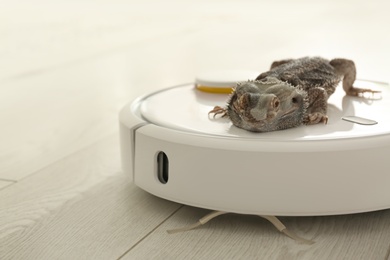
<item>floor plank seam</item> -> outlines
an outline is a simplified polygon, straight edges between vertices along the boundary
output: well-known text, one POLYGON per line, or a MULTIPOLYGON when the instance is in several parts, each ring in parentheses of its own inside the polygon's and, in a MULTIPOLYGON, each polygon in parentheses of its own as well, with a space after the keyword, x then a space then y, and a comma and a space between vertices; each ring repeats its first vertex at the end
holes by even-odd
POLYGON ((12 180, 1 178, 0 177, 0 182, 4 183, 1 185, 0 186, 0 192, 1 192, 14 185, 15 184, 19 183, 18 182, 17 180, 12 180))
POLYGON ((183 205, 181 205, 166 218, 159 224, 155 227, 143 237, 132 246, 119 257, 118 258, 117 260, 119 260, 121 259, 132 250, 137 246, 149 236, 162 225, 169 219, 174 215, 181 209, 185 206, 183 205))
POLYGON ((11 182, 16 183, 19 181, 15 180, 8 179, 2 178, 0 178, 0 181, 11 182))

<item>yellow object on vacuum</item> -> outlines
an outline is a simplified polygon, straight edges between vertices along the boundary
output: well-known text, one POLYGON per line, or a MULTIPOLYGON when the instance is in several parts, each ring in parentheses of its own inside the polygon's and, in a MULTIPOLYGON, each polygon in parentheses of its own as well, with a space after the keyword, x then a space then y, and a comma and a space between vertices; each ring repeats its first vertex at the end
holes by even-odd
POLYGON ((256 71, 236 70, 221 70, 217 71, 209 71, 201 73, 196 77, 195 87, 199 90, 204 92, 222 94, 230 94, 235 86, 237 82, 250 80, 254 80, 260 73, 256 71))
POLYGON ((216 87, 210 86, 196 85, 196 88, 201 91, 206 92, 213 93, 228 94, 232 93, 234 87, 216 87))

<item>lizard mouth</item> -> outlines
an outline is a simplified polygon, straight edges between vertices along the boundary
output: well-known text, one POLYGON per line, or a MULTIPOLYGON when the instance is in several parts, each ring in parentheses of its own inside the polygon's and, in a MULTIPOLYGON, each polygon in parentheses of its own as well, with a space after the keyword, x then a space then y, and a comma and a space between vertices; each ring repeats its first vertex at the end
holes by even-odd
POLYGON ((288 116, 295 112, 297 108, 293 108, 289 110, 288 111, 281 115, 281 118, 287 117, 288 116))
MULTIPOLYGON (((254 116, 249 113, 245 112, 247 111, 242 111, 244 112, 239 113, 239 117, 243 120, 249 123, 260 125, 262 126, 273 120, 277 118, 276 113, 273 113, 273 115, 269 114, 260 119, 256 119, 254 116)), ((281 119, 287 117, 292 114, 298 109, 296 108, 292 108, 280 116, 281 119)))

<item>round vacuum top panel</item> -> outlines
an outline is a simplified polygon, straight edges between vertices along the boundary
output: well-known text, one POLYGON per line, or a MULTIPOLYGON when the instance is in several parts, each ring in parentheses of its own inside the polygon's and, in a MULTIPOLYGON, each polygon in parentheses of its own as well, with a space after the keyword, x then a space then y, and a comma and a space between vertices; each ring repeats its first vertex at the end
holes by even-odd
POLYGON ((278 131, 263 133, 255 133, 237 128, 226 118, 214 118, 208 115, 209 111, 215 106, 225 106, 229 95, 204 92, 191 85, 186 85, 168 89, 154 93, 140 100, 139 111, 143 118, 150 123, 172 129, 198 134, 219 136, 229 138, 248 138, 278 140, 319 140, 363 137, 390 134, 390 92, 388 84, 365 81, 356 81, 355 86, 361 88, 368 88, 381 91, 381 93, 373 95, 367 94, 364 98, 346 96, 340 85, 328 101, 328 114, 329 120, 326 125, 322 124, 304 126, 278 131))

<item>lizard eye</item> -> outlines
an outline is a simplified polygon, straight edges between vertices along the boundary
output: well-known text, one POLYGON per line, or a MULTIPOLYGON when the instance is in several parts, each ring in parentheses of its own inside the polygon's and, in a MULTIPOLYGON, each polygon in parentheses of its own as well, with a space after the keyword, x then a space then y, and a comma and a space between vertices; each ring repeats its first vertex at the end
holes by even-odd
POLYGON ((291 101, 293 102, 291 103, 295 103, 293 104, 298 103, 298 98, 297 97, 293 97, 291 101))

